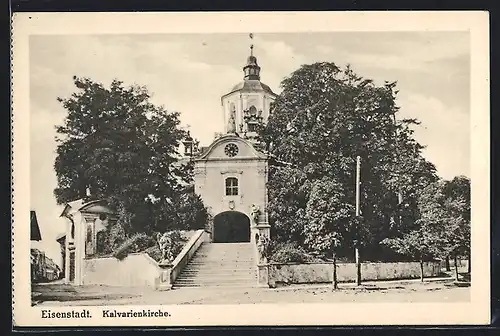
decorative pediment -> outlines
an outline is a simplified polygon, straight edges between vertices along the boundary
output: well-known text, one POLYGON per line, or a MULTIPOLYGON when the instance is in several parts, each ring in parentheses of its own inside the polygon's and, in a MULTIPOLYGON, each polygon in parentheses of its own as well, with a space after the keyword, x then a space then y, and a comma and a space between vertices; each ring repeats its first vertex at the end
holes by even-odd
POLYGON ((114 213, 107 205, 105 201, 99 200, 95 201, 89 202, 83 205, 79 210, 79 211, 83 213, 100 214, 112 214, 114 213))
POLYGON ((78 200, 67 203, 60 217, 71 217, 74 213, 78 212, 88 214, 93 214, 97 216, 101 214, 108 215, 112 215, 115 213, 107 206, 107 202, 104 200, 98 200, 87 202, 82 201, 84 200, 78 200))
POLYGON ((267 159, 266 155, 256 150, 250 142, 234 134, 227 134, 215 140, 205 151, 201 156, 194 160, 212 160, 210 159, 219 160, 244 159, 267 159))

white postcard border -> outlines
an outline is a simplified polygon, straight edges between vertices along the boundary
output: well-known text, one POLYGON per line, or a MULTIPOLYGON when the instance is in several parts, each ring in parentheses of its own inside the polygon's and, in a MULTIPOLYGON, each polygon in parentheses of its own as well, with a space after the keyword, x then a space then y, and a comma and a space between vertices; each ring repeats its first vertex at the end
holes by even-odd
POLYGON ((146 326, 233 325, 329 325, 448 324, 485 324, 490 322, 490 216, 489 108, 489 18, 487 12, 463 12, 328 12, 202 13, 15 13, 13 20, 13 69, 12 73, 13 109, 12 121, 13 213, 12 235, 13 267, 13 316, 16 326, 146 326), (467 303, 403 303, 308 304, 210 305, 86 307, 74 307, 74 309, 89 309, 93 319, 41 319, 41 310, 67 311, 69 307, 30 307, 29 238, 30 183, 29 146, 29 59, 28 36, 35 34, 119 34, 249 32, 391 31, 471 31, 471 170, 472 192, 472 272, 471 301, 467 303), (126 310, 143 308, 167 310, 171 316, 167 318, 102 318, 103 310, 126 310))

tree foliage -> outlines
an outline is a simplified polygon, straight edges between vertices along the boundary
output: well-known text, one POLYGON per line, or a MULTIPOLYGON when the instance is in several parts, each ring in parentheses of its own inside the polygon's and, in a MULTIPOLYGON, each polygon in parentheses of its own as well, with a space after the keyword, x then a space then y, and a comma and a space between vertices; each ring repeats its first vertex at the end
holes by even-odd
POLYGON ((349 218, 354 219, 356 156, 361 156, 361 207, 364 233, 363 243, 373 256, 381 252, 380 241, 401 231, 410 231, 418 215, 416 198, 423 187, 437 179, 434 166, 420 155, 423 148, 413 137, 413 129, 419 122, 414 119, 397 119, 399 108, 396 104, 396 82, 389 82, 379 85, 354 73, 348 65, 344 70, 331 63, 323 62, 302 66, 281 82, 282 91, 273 104, 273 110, 261 135, 263 145, 274 160, 269 175, 269 215, 276 232, 275 238, 279 240, 307 241, 310 247, 324 251, 330 248, 327 239, 342 240, 339 245, 352 245, 354 232, 341 236, 340 232, 348 232, 349 218))
POLYGON ((349 199, 347 199, 342 185, 336 181, 327 177, 317 180, 313 184, 306 207, 306 216, 308 221, 303 230, 306 245, 311 250, 316 251, 326 256, 331 256, 334 251, 337 251, 341 244, 345 243, 352 240, 347 238, 354 232, 352 226, 354 223, 354 208, 349 199))
POLYGON ((118 224, 128 233, 135 232, 150 232, 204 225, 206 210, 191 190, 186 193, 186 185, 192 181, 192 164, 188 162, 181 162, 178 151, 180 143, 189 135, 180 128, 179 113, 167 111, 163 106, 156 106, 150 101, 151 96, 145 87, 134 85, 126 87, 121 81, 113 80, 109 88, 88 78, 73 77, 77 90, 69 97, 57 99, 68 112, 63 124, 57 127, 58 138, 57 157, 54 166, 57 174, 58 186, 54 192, 58 203, 63 203, 80 198, 85 198, 87 187, 91 192, 91 199, 107 199, 111 206, 115 208, 119 216, 118 224), (175 210, 179 205, 188 216, 179 216, 175 210))
POLYGON ((443 259, 450 256, 466 255, 470 254, 470 180, 463 176, 459 176, 450 181, 442 180, 430 184, 424 188, 418 198, 418 206, 420 215, 413 230, 399 237, 384 240, 384 244, 390 246, 400 253, 420 259, 428 257, 437 257, 443 259))

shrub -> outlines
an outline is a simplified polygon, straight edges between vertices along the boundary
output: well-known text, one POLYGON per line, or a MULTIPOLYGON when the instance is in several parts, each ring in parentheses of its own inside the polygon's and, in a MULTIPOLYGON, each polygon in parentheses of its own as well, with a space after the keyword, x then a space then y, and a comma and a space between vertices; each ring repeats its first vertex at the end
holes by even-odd
POLYGON ((162 258, 162 254, 160 250, 158 245, 154 245, 146 249, 145 252, 146 253, 153 259, 157 262, 160 262, 162 258))
POLYGON ((142 233, 138 233, 127 239, 121 244, 116 248, 112 251, 112 256, 118 259, 122 259, 126 257, 129 253, 137 252, 137 251, 136 247, 138 243, 139 245, 141 240, 146 240, 149 238, 146 234, 142 233))
POLYGON ((119 223, 110 223, 107 228, 103 231, 99 232, 98 236, 97 251, 97 255, 108 255, 112 254, 124 244, 127 239, 127 235, 123 226, 119 223))
POLYGON ((297 263, 306 262, 310 262, 314 260, 314 258, 306 252, 304 248, 294 242, 286 242, 284 243, 279 243, 271 244, 271 254, 269 259, 274 262, 279 263, 286 263, 299 262, 297 263))
MULTIPOLYGON (((175 231, 170 231, 166 233, 169 238, 169 240, 171 244, 166 246, 167 251, 166 255, 174 259, 179 254, 189 238, 187 236, 185 231, 173 230, 175 231)), ((162 251, 160 249, 160 262, 161 260, 161 255, 162 251)))
MULTIPOLYGON (((162 252, 158 246, 158 242, 155 237, 142 233, 138 233, 124 241, 121 244, 111 251, 111 255, 116 258, 121 260, 131 253, 144 252, 158 262, 160 262, 162 258, 162 252)), ((177 256, 185 245, 189 238, 185 231, 174 230, 167 233, 170 237, 172 244, 168 247, 174 259, 177 256)))
POLYGON ((155 239, 151 236, 143 234, 139 234, 138 236, 133 243, 130 248, 130 253, 142 252, 153 246, 157 245, 157 243, 155 239))

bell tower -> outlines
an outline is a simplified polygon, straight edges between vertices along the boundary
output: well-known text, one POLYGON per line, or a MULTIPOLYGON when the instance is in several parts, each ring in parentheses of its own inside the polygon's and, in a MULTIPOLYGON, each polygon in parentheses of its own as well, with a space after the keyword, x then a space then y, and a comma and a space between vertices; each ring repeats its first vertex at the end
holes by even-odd
POLYGON ((250 55, 247 59, 247 62, 243 69, 244 73, 244 79, 249 80, 260 80, 260 67, 257 62, 257 58, 253 55, 253 50, 254 46, 253 43, 250 47, 250 55))
MULTIPOLYGON (((258 63, 257 57, 254 54, 254 45, 250 44, 250 53, 243 68, 243 80, 237 84, 226 94, 221 97, 221 101, 224 118, 224 134, 237 134, 242 137, 251 140, 257 136, 259 127, 267 122, 270 111, 270 106, 277 96, 268 85, 261 82, 261 68, 258 63)), ((253 34, 250 34, 250 38, 253 39, 253 34)))

